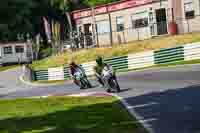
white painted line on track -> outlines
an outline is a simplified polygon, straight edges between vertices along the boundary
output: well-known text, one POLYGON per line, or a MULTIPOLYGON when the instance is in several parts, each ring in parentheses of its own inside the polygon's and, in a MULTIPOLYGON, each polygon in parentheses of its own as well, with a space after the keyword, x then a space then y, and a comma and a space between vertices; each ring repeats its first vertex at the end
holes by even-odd
POLYGON ((139 122, 144 124, 145 123, 155 121, 159 119, 153 118, 149 118, 151 119, 139 120, 139 122))
POLYGON ((132 106, 129 105, 127 108, 130 109, 139 108, 149 106, 156 105, 160 104, 158 103, 153 102, 151 103, 144 104, 132 106))
POLYGON ((98 92, 83 92, 85 93, 81 93, 68 95, 66 96, 77 97, 84 97, 93 95, 97 93, 98 92))
POLYGON ((158 120, 153 118, 149 119, 145 119, 137 113, 136 112, 132 107, 126 100, 119 96, 115 94, 111 94, 118 99, 119 101, 120 99, 120 101, 125 107, 130 114, 138 120, 140 124, 142 124, 145 129, 150 133, 154 133, 153 129, 151 128, 149 124, 146 123, 149 122, 158 120))

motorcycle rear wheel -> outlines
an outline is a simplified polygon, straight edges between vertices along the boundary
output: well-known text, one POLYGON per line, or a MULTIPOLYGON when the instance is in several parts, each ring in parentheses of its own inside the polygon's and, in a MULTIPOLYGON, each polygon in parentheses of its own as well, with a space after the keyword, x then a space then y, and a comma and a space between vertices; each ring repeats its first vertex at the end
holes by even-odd
POLYGON ((112 89, 116 91, 118 94, 121 90, 116 80, 112 79, 110 81, 110 85, 112 89))

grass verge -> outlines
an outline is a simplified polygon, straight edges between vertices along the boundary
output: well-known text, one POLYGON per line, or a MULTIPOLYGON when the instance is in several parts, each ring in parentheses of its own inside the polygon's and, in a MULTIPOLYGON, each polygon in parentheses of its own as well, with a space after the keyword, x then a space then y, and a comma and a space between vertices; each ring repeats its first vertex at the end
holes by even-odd
MULTIPOLYGON (((191 34, 187 34, 172 36, 164 36, 146 40, 140 41, 129 42, 129 43, 121 45, 115 45, 111 48, 97 48, 85 50, 77 51, 78 52, 73 52, 73 56, 77 63, 81 63, 95 60, 95 59, 98 55, 102 55, 106 58, 115 56, 119 56, 126 55, 131 53, 135 53, 144 51, 153 50, 157 50, 162 48, 166 48, 179 46, 187 43, 198 42, 200 41, 200 33, 189 33, 191 34)), ((46 69, 50 67, 54 67, 63 66, 63 65, 68 63, 68 60, 72 57, 72 53, 66 52, 66 53, 54 56, 52 56, 42 60, 33 62, 34 63, 30 66, 35 70, 46 69)))
POLYGON ((12 65, 10 66, 0 66, 0 72, 3 71, 7 70, 18 67, 20 65, 12 65))
POLYGON ((121 107, 117 100, 113 97, 87 97, 81 98, 59 97, 52 97, 44 99, 29 99, 7 100, 0 100, 0 132, 3 133, 69 133, 131 133, 142 133, 146 132, 138 122, 128 114, 126 110, 121 107))

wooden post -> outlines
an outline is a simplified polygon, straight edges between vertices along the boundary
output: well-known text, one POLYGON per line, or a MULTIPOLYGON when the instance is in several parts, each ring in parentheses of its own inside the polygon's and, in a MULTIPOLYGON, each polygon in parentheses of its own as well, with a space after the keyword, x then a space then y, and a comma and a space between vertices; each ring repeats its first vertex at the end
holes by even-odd
POLYGON ((97 37, 96 26, 95 13, 94 7, 92 5, 92 22, 93 20, 92 24, 93 24, 92 28, 93 34, 93 44, 97 46, 98 48, 99 46, 99 45, 97 41, 97 37))
POLYGON ((113 40, 112 29, 112 25, 110 12, 107 14, 109 15, 109 19, 110 31, 110 43, 112 47, 113 44, 113 40))

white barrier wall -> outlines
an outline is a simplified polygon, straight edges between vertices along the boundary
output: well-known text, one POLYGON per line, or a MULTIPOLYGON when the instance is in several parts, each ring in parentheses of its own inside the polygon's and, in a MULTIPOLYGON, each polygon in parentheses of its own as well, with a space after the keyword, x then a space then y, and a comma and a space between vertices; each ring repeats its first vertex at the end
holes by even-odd
MULTIPOLYGON (((48 79, 49 81, 58 80, 62 80, 66 79, 63 77, 65 77, 64 72, 64 67, 58 67, 54 68, 49 68, 48 71, 48 79)), ((94 61, 92 62, 90 62, 81 64, 83 68, 85 71, 86 75, 91 76, 95 74, 93 69, 96 64, 96 62, 94 61)))
MULTIPOLYGON (((169 58, 170 60, 170 62, 163 62, 165 63, 169 63, 178 60, 171 60, 174 58, 180 53, 179 51, 181 50, 181 54, 179 55, 181 58, 182 59, 177 61, 183 61, 183 47, 184 49, 184 60, 188 61, 191 60, 200 59, 200 42, 197 43, 187 44, 181 47, 182 48, 177 47, 177 49, 175 48, 167 49, 161 50, 162 59, 161 57, 160 59, 162 65, 162 60, 167 60, 164 58, 169 58)), ((123 60, 124 60, 126 67, 128 61, 128 70, 131 70, 139 68, 149 67, 155 65, 156 65, 156 53, 160 52, 158 51, 150 51, 146 52, 143 52, 135 54, 129 54, 127 59, 127 56, 122 59, 123 60)), ((64 67, 59 67, 55 68, 49 68, 47 73, 47 70, 41 70, 41 72, 37 72, 35 73, 40 73, 37 79, 60 80, 64 80, 64 78, 70 75, 64 75, 64 67)), ((81 64, 86 73, 86 75, 91 76, 95 74, 93 69, 96 64, 95 60, 91 62, 81 64)), ((119 59, 115 57, 116 58, 108 59, 115 63, 115 66, 121 65, 123 64, 119 63, 119 59)))
POLYGON ((128 68, 129 70, 134 69, 145 67, 152 66, 154 65, 154 53, 153 51, 149 51, 147 52, 143 52, 135 54, 129 54, 128 57, 128 68))
POLYGON ((64 68, 62 67, 58 67, 56 68, 49 68, 48 71, 48 80, 52 81, 55 80, 64 80, 64 68))
POLYGON ((191 60, 200 59, 200 42, 196 43, 195 43, 184 45, 184 60, 189 61, 187 60, 191 60))
POLYGON ((86 73, 86 75, 91 76, 95 74, 94 72, 94 68, 96 64, 96 62, 94 61, 90 62, 81 64, 84 69, 86 73))

